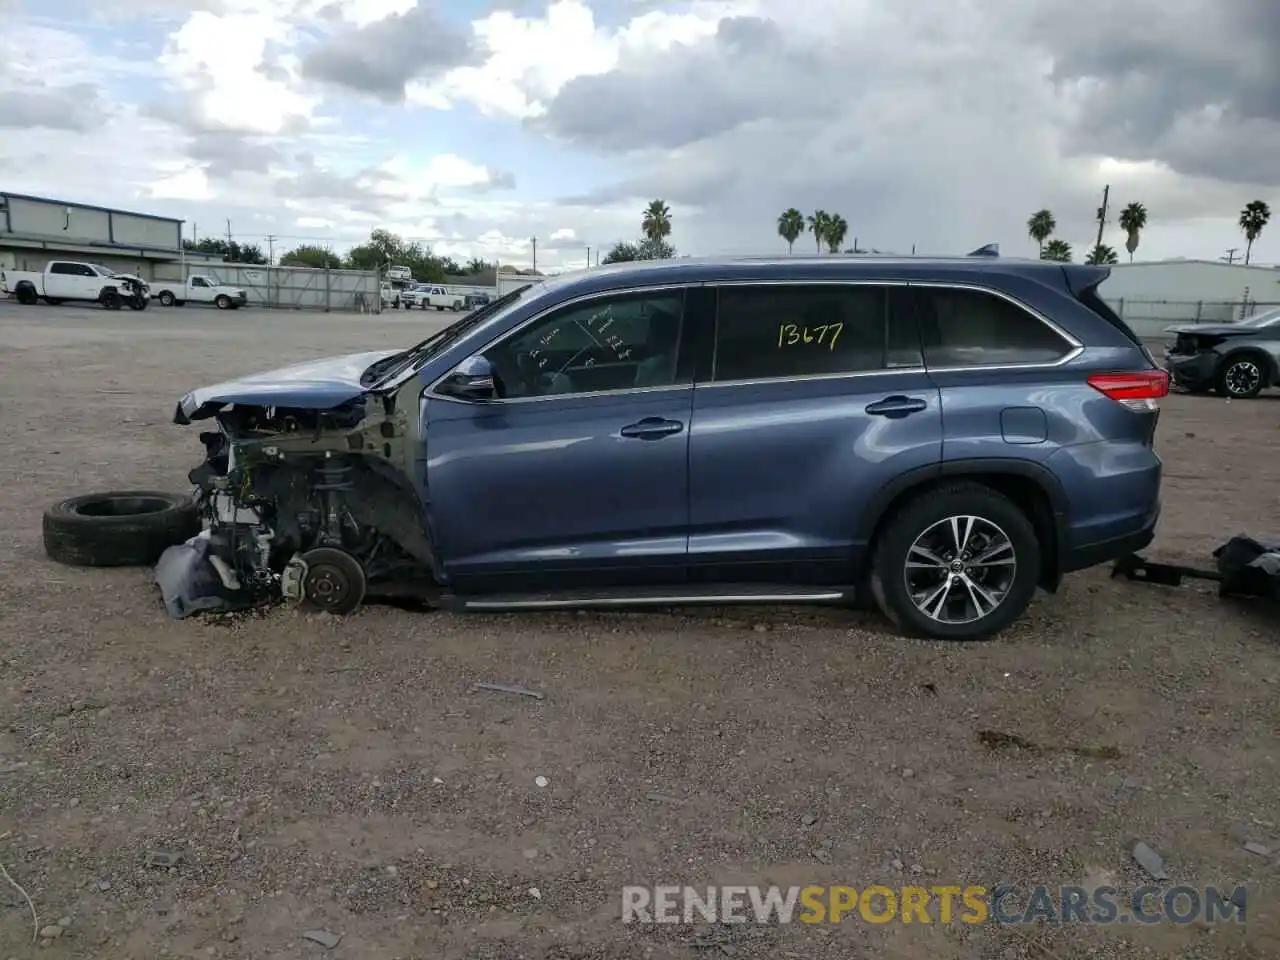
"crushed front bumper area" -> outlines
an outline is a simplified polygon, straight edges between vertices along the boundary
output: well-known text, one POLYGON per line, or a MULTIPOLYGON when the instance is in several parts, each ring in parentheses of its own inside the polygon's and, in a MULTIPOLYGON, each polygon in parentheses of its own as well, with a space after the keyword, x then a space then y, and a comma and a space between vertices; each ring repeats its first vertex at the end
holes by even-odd
POLYGON ((204 526, 199 536, 167 550, 154 573, 170 615, 180 618, 204 611, 231 610, 274 599, 300 600, 315 609, 343 615, 355 609, 368 595, 387 594, 430 601, 439 578, 420 500, 394 458, 403 448, 401 427, 376 399, 364 400, 326 411, 234 406, 216 413, 219 431, 201 433, 207 459, 189 474, 204 526))

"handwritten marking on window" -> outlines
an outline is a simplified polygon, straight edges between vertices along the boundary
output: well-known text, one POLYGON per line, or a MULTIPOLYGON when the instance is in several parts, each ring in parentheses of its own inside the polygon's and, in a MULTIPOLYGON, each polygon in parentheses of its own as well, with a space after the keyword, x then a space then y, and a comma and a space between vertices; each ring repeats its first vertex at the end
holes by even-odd
POLYGON ((843 329, 842 321, 810 327, 801 327, 795 324, 785 323, 779 325, 778 348, 802 344, 826 345, 830 351, 834 351, 838 339, 843 329))

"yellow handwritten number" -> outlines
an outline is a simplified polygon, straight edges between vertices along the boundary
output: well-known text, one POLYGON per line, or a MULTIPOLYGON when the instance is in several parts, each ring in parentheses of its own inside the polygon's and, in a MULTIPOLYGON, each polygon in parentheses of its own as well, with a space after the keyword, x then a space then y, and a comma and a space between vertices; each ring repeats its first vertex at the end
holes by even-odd
POLYGON ((834 351, 838 339, 843 329, 843 322, 837 322, 829 324, 821 325, 811 328, 801 328, 794 324, 786 323, 780 324, 778 338, 778 348, 803 343, 815 343, 822 344, 825 339, 829 350, 834 351), (826 340, 828 333, 831 339, 826 340))

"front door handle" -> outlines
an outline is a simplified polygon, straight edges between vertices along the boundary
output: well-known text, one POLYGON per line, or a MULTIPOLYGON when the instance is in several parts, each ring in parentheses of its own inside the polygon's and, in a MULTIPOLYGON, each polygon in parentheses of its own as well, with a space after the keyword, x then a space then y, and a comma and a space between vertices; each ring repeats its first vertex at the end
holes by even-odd
POLYGON ((679 433, 684 429, 684 424, 678 421, 655 417, 649 417, 623 427, 620 431, 621 437, 649 440, 658 439, 679 433))
POLYGON ((868 405, 865 409, 866 414, 877 416, 900 417, 926 410, 928 405, 925 399, 898 395, 893 395, 868 405))

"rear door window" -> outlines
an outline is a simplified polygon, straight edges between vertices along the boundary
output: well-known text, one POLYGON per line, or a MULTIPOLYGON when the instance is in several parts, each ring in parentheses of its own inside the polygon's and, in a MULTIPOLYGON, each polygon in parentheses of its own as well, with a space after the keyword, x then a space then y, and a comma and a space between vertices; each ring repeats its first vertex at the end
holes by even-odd
POLYGON ((1001 296, 985 290, 964 288, 912 286, 921 326, 926 364, 932 368, 1017 365, 1054 363, 1069 355, 1075 346, 1028 310, 1001 296))
POLYGON ((906 288, 869 284, 751 284, 720 287, 713 377, 715 381, 778 379, 863 373, 906 367, 918 367, 922 364, 921 347, 906 288))

